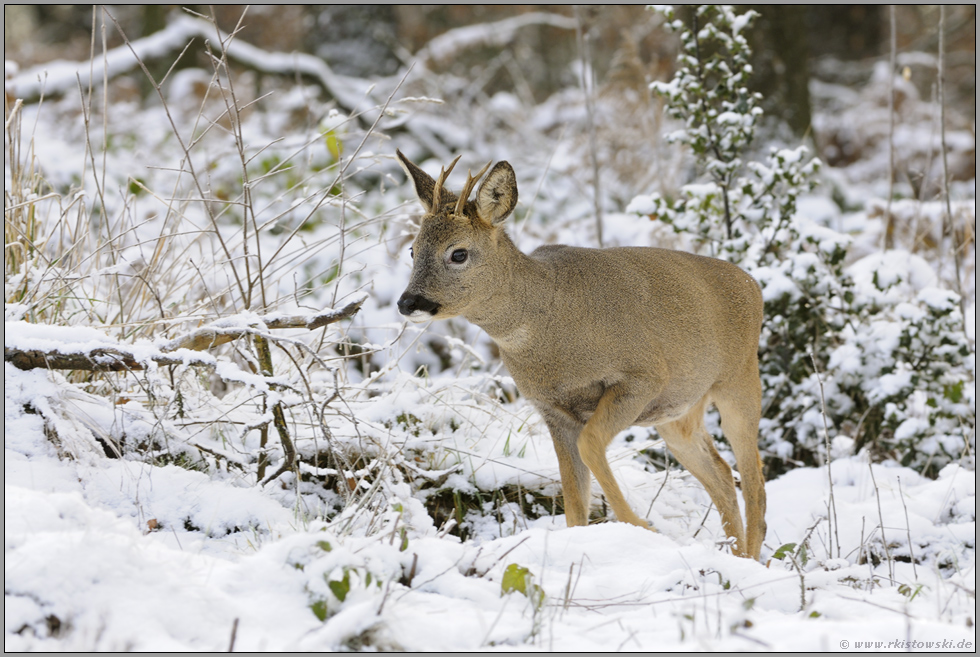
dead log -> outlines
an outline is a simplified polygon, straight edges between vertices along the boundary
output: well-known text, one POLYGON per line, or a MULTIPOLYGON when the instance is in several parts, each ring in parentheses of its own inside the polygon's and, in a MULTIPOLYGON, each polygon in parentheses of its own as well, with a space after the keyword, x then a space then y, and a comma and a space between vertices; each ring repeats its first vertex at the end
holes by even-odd
POLYGON ((99 86, 104 81, 138 71, 142 62, 172 62, 194 40, 210 43, 216 52, 224 51, 228 59, 239 65, 263 74, 283 76, 299 76, 312 81, 349 114, 361 108, 371 83, 335 74, 322 59, 309 54, 269 52, 217 30, 211 22, 198 18, 179 16, 160 31, 109 50, 88 61, 78 62, 59 60, 43 63, 21 72, 8 81, 8 86, 14 96, 29 103, 38 101, 42 96, 61 96, 92 85, 99 86))
POLYGON ((174 339, 159 348, 159 352, 146 356, 138 356, 124 345, 102 346, 83 352, 64 352, 57 350, 22 349, 5 346, 5 362, 9 362, 19 369, 28 370, 37 368, 109 372, 139 371, 144 369, 144 362, 148 360, 160 365, 182 365, 214 367, 217 361, 209 355, 195 355, 175 353, 181 350, 202 351, 254 333, 258 330, 271 329, 303 328, 311 331, 353 316, 359 310, 365 299, 361 298, 339 310, 329 310, 313 315, 295 315, 285 316, 277 314, 261 317, 255 327, 204 327, 186 335, 174 339))
MULTIPOLYGON (((84 353, 64 353, 59 351, 23 350, 5 346, 5 362, 9 362, 19 369, 26 370, 40 368, 53 369, 110 372, 139 371, 144 369, 144 365, 133 353, 121 348, 100 347, 84 353)), ((150 355, 149 359, 160 365, 179 365, 183 364, 200 366, 213 367, 216 361, 210 357, 187 358, 174 355, 161 354, 150 355)))

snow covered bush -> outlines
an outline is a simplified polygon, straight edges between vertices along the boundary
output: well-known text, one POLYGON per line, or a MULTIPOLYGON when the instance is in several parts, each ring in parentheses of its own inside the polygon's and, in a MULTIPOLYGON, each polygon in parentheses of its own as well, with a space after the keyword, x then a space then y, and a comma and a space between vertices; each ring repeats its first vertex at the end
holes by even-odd
POLYGON ((922 277, 921 266, 909 267, 910 254, 885 254, 887 274, 876 269, 866 277, 867 263, 846 267, 850 238, 797 214, 797 199, 815 187, 820 161, 809 158, 805 147, 771 150, 765 163, 743 160, 762 114, 759 95, 748 91, 750 49, 743 32, 758 14, 750 10, 740 15, 727 6, 702 6, 692 11, 692 27, 675 18, 672 8, 662 8, 669 29, 680 32, 682 46, 678 70, 670 82, 654 82, 650 88, 665 99, 669 115, 685 125, 667 138, 690 146, 707 181, 684 186, 676 199, 656 193, 635 198, 628 210, 666 222, 676 231, 692 236, 695 245, 710 255, 738 263, 761 283, 766 316, 760 341, 760 365, 764 394, 761 441, 771 476, 799 464, 814 465, 830 457, 826 450, 832 439, 839 449, 868 447, 877 458, 891 458, 933 475, 946 463, 973 452, 975 418, 971 358, 955 293, 912 281, 922 277))

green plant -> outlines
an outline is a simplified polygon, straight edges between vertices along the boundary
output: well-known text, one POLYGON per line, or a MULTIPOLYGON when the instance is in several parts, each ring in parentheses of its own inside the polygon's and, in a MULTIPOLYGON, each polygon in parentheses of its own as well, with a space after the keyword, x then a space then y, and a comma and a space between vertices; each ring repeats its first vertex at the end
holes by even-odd
POLYGON ((809 532, 806 538, 798 544, 794 543, 785 544, 778 548, 772 558, 781 561, 788 560, 788 562, 796 572, 800 581, 800 611, 805 610, 806 604, 806 596, 805 569, 809 560, 807 545, 809 538, 809 532))
POLYGON ((752 10, 738 15, 732 7, 708 5, 693 9, 690 27, 675 18, 672 8, 662 8, 669 29, 680 32, 682 47, 675 76, 670 82, 655 82, 650 87, 666 101, 666 111, 685 126, 667 137, 690 146, 707 181, 683 187, 675 199, 656 193, 634 199, 629 210, 665 221, 677 232, 692 236, 696 245, 713 255, 739 264, 757 279, 763 290, 765 318, 758 352, 764 397, 760 439, 771 477, 797 464, 816 465, 830 459, 822 433, 824 425, 819 373, 827 379, 826 413, 831 436, 845 436, 856 448, 869 447, 876 459, 892 458, 933 476, 945 464, 975 449, 973 383, 968 364, 970 356, 955 293, 931 288, 915 295, 907 290, 911 274, 877 275, 859 285, 845 266, 851 239, 797 215, 797 199, 814 188, 820 160, 809 158, 805 147, 771 150, 765 163, 743 160, 762 115, 758 95, 748 91, 750 49, 743 33, 757 15, 752 10))
MULTIPOLYGON (((310 610, 320 621, 324 621, 339 610, 339 606, 343 604, 354 591, 373 591, 380 590, 382 586, 382 579, 372 574, 366 567, 345 565, 323 573, 322 578, 330 594, 320 592, 311 596, 309 606, 310 610)), ((315 588, 322 590, 319 586, 315 588)))
POLYGON ((501 582, 501 594, 505 595, 513 592, 517 592, 525 596, 530 603, 532 610, 532 630, 529 638, 533 638, 540 629, 542 618, 542 613, 544 609, 547 597, 543 589, 535 582, 535 578, 529 569, 516 563, 511 563, 505 568, 501 582))

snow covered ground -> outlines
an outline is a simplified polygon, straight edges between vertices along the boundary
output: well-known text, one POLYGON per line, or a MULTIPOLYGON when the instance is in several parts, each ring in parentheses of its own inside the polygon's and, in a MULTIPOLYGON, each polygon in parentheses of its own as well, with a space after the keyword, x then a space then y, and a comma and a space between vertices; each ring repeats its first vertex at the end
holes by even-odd
MULTIPOLYGON (((731 556, 718 516, 702 486, 667 457, 654 432, 624 431, 609 448, 609 459, 630 503, 657 532, 608 521, 570 529, 555 506, 560 494, 557 459, 542 420, 515 392, 487 337, 462 320, 405 327, 393 305, 409 276, 408 244, 418 207, 392 159, 396 147, 412 156, 464 152, 462 168, 505 157, 515 164, 522 196, 510 233, 525 252, 546 241, 595 246, 582 95, 571 88, 534 107, 504 91, 484 100, 476 83, 421 71, 407 80, 344 80, 310 59, 266 58, 243 42, 230 55, 268 69, 298 67, 337 93, 347 112, 319 99, 322 89, 243 76, 235 81, 240 112, 228 112, 231 84, 197 68, 176 72, 162 88, 162 101, 135 102, 118 88, 79 102, 74 73, 49 78, 66 96, 16 108, 4 134, 7 245, 5 348, 71 354, 106 348, 129 354, 147 369, 129 373, 96 375, 4 366, 5 650, 555 650, 931 650, 976 651, 975 468, 969 445, 932 479, 869 449, 857 450, 847 427, 832 427, 831 467, 798 467, 767 483, 767 533, 761 563, 731 556), (245 338, 209 351, 171 350, 172 340, 202 326, 271 340, 275 377, 260 376, 259 357, 245 338), (275 332, 263 323, 276 313, 311 317, 367 296, 355 320, 318 331, 275 332), (276 403, 284 409, 301 468, 261 485, 259 467, 276 468, 284 455, 272 423, 276 403), (163 354, 184 364, 153 364, 163 354)), ((849 242, 856 290, 910 316, 948 301, 955 268, 941 226, 944 204, 907 198, 894 202, 896 249, 883 254, 886 152, 868 107, 881 108, 879 73, 865 91, 820 85, 815 120, 827 134, 848 132, 866 153, 845 168, 825 168, 822 186, 799 202, 799 214, 813 235, 849 242)), ((636 151, 613 153, 605 162, 605 243, 690 246, 662 225, 622 209, 657 177, 667 188, 691 169, 683 154, 609 112, 606 96, 597 107, 600 137, 628 131, 636 151), (615 164, 628 156, 656 163, 631 180, 615 164)), ((934 105, 912 98, 901 134, 909 160, 935 157, 934 105)), ((874 339, 897 341, 894 327, 884 321, 863 335, 864 352, 839 351, 840 375, 865 376, 863 356, 889 351, 874 339)), ((975 228, 975 179, 953 186, 954 229, 975 228)), ((205 33, 198 22, 180 21, 138 50, 147 57, 174 40, 205 33)), ((965 275, 966 333, 975 339, 975 277, 965 275)), ((973 382, 955 397, 976 416, 973 382)), ((107 71, 126 66, 123 50, 105 59, 107 71)), ((595 486, 593 517, 606 511, 595 486)), ((966 272, 976 270, 972 244, 966 272)))
MULTIPOLYGON (((975 647, 975 473, 950 464, 935 481, 904 468, 870 465, 860 455, 833 461, 833 532, 828 531, 829 480, 825 469, 798 469, 768 484, 768 534, 763 564, 731 556, 703 491, 690 477, 673 471, 653 507, 658 534, 615 522, 567 529, 561 516, 527 522, 509 537, 477 536, 465 542, 440 532, 406 485, 394 486, 385 531, 364 532, 349 527, 349 516, 326 522, 276 486, 258 488, 245 479, 106 457, 94 450, 72 460, 63 458, 45 435, 42 418, 24 408, 65 393, 48 373, 5 367, 5 650, 223 650, 234 640, 236 650, 312 650, 358 648, 454 651, 504 646, 557 650, 835 650, 868 642, 949 642, 958 649, 975 647), (502 580, 510 563, 526 568, 543 594, 502 593, 502 580), (809 536, 807 553, 774 559, 775 549, 809 536)), ((636 503, 656 496, 665 476, 634 472, 628 461, 616 472, 636 503)), ((527 469, 548 472, 547 459, 527 458, 527 469)), ((535 450, 551 450, 546 435, 534 435, 535 450)))

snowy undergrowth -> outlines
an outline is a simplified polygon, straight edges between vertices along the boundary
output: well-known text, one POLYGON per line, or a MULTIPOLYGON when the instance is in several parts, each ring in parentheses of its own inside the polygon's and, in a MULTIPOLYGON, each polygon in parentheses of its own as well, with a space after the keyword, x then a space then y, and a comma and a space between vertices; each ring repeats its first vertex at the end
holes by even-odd
MULTIPOLYGON (((66 460, 45 435, 43 414, 24 411, 27 404, 71 389, 40 372, 22 372, 8 367, 5 378, 5 649, 175 649, 218 650, 227 648, 237 621, 235 647, 242 650, 361 648, 465 650, 507 645, 569 650, 626 648, 829 649, 843 641, 973 640, 971 596, 975 579, 975 474, 951 464, 933 481, 904 468, 870 465, 860 456, 833 462, 836 532, 826 529, 828 481, 825 469, 799 469, 769 483, 767 556, 786 544, 805 544, 803 563, 773 559, 766 565, 734 557, 715 545, 724 535, 701 488, 675 469, 661 492, 664 474, 646 474, 629 459, 613 458, 616 473, 638 508, 653 500, 651 517, 659 534, 612 522, 568 530, 559 517, 517 518, 517 528, 476 527, 466 542, 439 530, 410 484, 387 482, 371 529, 344 513, 328 521, 278 485, 260 489, 239 477, 150 464, 136 458, 110 459, 94 447, 66 460), (501 592, 508 565, 526 567, 543 598, 501 592)), ((460 474, 479 484, 482 476, 523 483, 531 491, 556 474, 548 438, 536 430, 520 457, 469 444, 480 464, 462 458, 460 474)), ((414 406, 423 417, 431 417, 422 404, 414 406)))
MULTIPOLYGON (((5 347, 74 353, 109 347, 132 355, 144 369, 126 373, 23 371, 5 363, 5 649, 25 649, 238 649, 596 649, 834 649, 842 641, 973 640, 975 615, 975 475, 970 457, 937 469, 933 480, 845 439, 853 428, 833 426, 832 467, 801 467, 769 482, 765 565, 732 557, 704 488, 669 459, 655 432, 628 430, 612 443, 608 457, 632 507, 652 522, 658 534, 609 522, 597 487, 591 527, 565 528, 556 458, 542 420, 518 395, 485 335, 461 320, 407 328, 394 305, 411 271, 407 250, 418 209, 391 156, 398 147, 433 173, 457 150, 474 171, 490 158, 513 162, 522 196, 510 232, 525 252, 546 241, 595 246, 582 124, 586 115, 580 92, 567 89, 533 108, 505 91, 484 99, 480 83, 422 72, 417 78, 334 82, 361 94, 342 112, 316 88, 234 76, 235 99, 228 79, 191 67, 166 83, 159 101, 82 102, 73 96, 18 107, 7 125, 5 347), (280 315, 310 317, 364 297, 354 320, 314 331, 269 329, 280 315), (237 339, 205 352, 168 352, 174 341, 200 328, 236 333, 237 339), (288 456, 273 425, 279 403, 296 455, 295 468, 260 486, 288 456), (272 372, 264 374, 256 336, 271 343, 272 372), (180 356, 181 363, 163 366, 153 358, 180 356)), ((836 189, 800 196, 797 222, 818 247, 848 241, 860 246, 846 263, 857 292, 899 314, 854 334, 826 386, 893 385, 893 395, 914 394, 911 379, 881 379, 878 358, 895 338, 892 322, 948 305, 949 265, 920 240, 902 251, 868 256, 885 223, 872 190, 845 182, 828 170, 836 189)), ((624 177, 614 153, 599 154, 609 182, 603 231, 606 244, 670 244, 694 249, 663 223, 623 211, 626 200, 649 190, 651 172, 624 177)), ((653 139, 632 153, 636 161, 657 157, 661 193, 673 193, 687 161, 678 150, 653 139)), ((779 430, 805 432, 822 445, 817 389, 779 430)), ((910 201, 896 207, 940 236, 935 208, 910 201)), ((598 102, 600 130, 616 131, 615 95, 598 102)), ((956 206, 965 223, 975 214, 975 201, 964 197, 956 206)), ((964 405, 974 408, 972 383, 963 390, 964 405)), ((915 418, 928 417, 927 400, 918 400, 915 418)), ((649 124, 631 125, 638 143, 649 124)))

